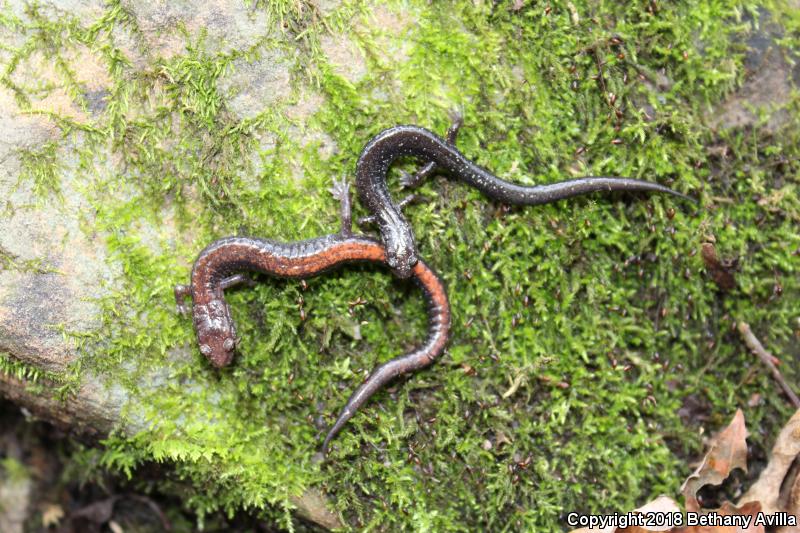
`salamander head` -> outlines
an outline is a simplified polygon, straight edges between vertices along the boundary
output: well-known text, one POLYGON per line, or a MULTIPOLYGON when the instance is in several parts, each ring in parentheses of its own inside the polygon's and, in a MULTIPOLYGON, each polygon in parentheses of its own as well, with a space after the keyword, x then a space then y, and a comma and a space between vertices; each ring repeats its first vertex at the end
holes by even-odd
POLYGON ((397 277, 404 279, 410 277, 413 266, 417 263, 416 255, 412 253, 413 254, 405 254, 393 255, 387 254, 387 263, 397 277))
POLYGON ((234 354, 236 343, 235 339, 231 336, 220 337, 215 335, 202 336, 198 334, 198 339, 200 343, 200 351, 211 363, 214 367, 219 368, 225 367, 231 363, 234 354))
POLYGON ((389 235, 385 235, 386 261, 388 265, 393 271, 396 276, 404 279, 410 277, 413 268, 418 261, 418 256, 415 243, 410 230, 402 232, 393 232, 389 235))
POLYGON ((200 351, 215 368, 221 368, 231 363, 234 355, 237 342, 235 329, 227 305, 223 302, 214 301, 202 306, 195 306, 195 324, 200 351))

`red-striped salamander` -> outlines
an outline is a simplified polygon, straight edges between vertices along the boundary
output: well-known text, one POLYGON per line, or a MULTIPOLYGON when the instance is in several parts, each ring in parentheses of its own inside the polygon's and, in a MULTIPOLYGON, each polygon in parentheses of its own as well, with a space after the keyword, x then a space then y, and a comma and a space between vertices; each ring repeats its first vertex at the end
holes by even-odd
POLYGON ((450 129, 446 140, 423 128, 415 126, 395 126, 381 132, 363 148, 356 166, 356 186, 360 200, 372 215, 366 219, 376 223, 386 250, 388 264, 399 277, 408 277, 418 259, 416 244, 410 226, 401 213, 401 208, 411 197, 397 204, 390 197, 386 181, 390 165, 401 156, 415 156, 429 163, 415 176, 405 176, 403 183, 407 186, 417 186, 436 168, 476 188, 492 199, 508 204, 521 205, 543 204, 599 191, 655 192, 671 194, 694 202, 692 198, 657 183, 634 179, 615 177, 587 177, 534 186, 523 186, 501 179, 467 159, 453 144, 461 119, 457 117, 450 129))
MULTIPOLYGON (((345 264, 359 262, 387 264, 385 249, 381 243, 369 237, 352 234, 349 192, 347 185, 343 182, 336 183, 332 191, 341 201, 342 227, 340 233, 303 241, 284 243, 249 237, 231 237, 221 239, 211 244, 200 253, 193 266, 190 285, 176 285, 175 295, 179 310, 186 311, 184 304, 187 295, 192 298, 193 321, 201 353, 218 369, 231 363, 238 341, 229 307, 224 298, 224 289, 246 280, 241 271, 254 271, 281 278, 306 279, 345 264)), ((451 316, 447 294, 443 283, 436 273, 422 261, 417 261, 410 271, 411 277, 421 288, 428 303, 429 331, 427 339, 421 347, 378 366, 350 397, 325 438, 322 450, 326 455, 331 440, 354 414, 377 391, 395 377, 430 365, 443 351, 448 340, 451 316)))

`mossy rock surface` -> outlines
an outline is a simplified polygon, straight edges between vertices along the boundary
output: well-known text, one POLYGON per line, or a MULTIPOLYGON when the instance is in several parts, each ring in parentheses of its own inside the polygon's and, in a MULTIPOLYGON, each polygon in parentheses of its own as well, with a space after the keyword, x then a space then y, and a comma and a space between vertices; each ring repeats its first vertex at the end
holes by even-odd
MULTIPOLYGON (((782 358, 785 377, 796 382, 800 351, 800 122, 794 68, 800 17, 797 6, 775 2, 386 2, 145 3, 111 2, 5 3, 0 14, 0 124, 3 128, 0 236, 0 391, 48 416, 110 434, 103 447, 75 460, 134 474, 136 466, 154 460, 175 466, 163 489, 184 493, 186 505, 200 514, 254 510, 282 528, 301 527, 291 509, 323 493, 341 523, 358 530, 564 530, 566 513, 627 511, 661 493, 676 494, 707 432, 721 427, 738 407, 744 409, 756 455, 762 457, 791 408, 737 335, 736 322, 747 321, 769 349, 782 358), (654 180, 700 199, 697 208, 665 196, 595 195, 543 206, 509 209, 446 177, 433 178, 420 190, 426 201, 407 208, 423 256, 448 285, 454 321, 449 349, 437 364, 378 394, 336 439, 329 462, 316 461, 321 437, 350 393, 372 367, 417 345, 426 329, 425 306, 418 291, 381 268, 351 267, 300 283, 260 278, 258 286, 229 292, 242 343, 234 365, 217 372, 198 353, 190 320, 175 313, 172 287, 188 280, 191 263, 204 245, 225 235, 255 235, 289 242, 338 230, 338 205, 327 191, 336 177, 351 177, 359 151, 372 136, 392 125, 411 122, 444 134, 453 108, 466 117, 457 145, 466 156, 507 179, 530 185, 586 175, 618 175, 654 180), (721 259, 736 260, 735 287, 723 291, 708 274, 700 249, 711 241, 721 259)), ((419 164, 404 160, 389 176, 399 198, 398 170, 419 164)))

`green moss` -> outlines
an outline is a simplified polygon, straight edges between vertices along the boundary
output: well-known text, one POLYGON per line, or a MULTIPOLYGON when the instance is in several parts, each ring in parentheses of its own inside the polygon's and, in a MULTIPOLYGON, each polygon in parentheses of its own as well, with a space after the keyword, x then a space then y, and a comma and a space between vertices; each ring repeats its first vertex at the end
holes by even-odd
POLYGON ((19 483, 25 481, 30 476, 24 464, 13 458, 9 457, 4 457, 0 462, 0 476, 11 483, 19 483))
MULTIPOLYGON (((700 452, 700 433, 723 425, 737 406, 744 408, 755 446, 764 450, 790 409, 731 328, 745 319, 773 352, 796 358, 800 204, 797 194, 800 136, 796 95, 787 106, 789 120, 777 134, 761 126, 717 133, 707 128, 705 114, 743 80, 744 35, 761 6, 758 2, 574 3, 574 10, 526 2, 517 10, 502 2, 453 2, 445 10, 424 2, 390 3, 410 21, 399 33, 370 29, 371 6, 353 0, 324 16, 300 2, 255 4, 282 21, 283 34, 266 37, 249 51, 210 53, 201 36, 186 36, 185 51, 137 71, 107 36, 115 23, 136 31, 134 19, 114 3, 97 22, 8 23, 32 35, 17 56, 50 46, 58 33, 62 47, 84 41, 103 54, 113 81, 106 110, 89 124, 65 127, 65 139, 83 141, 80 169, 97 216, 91 230, 105 236, 111 260, 123 268, 124 282, 102 300, 103 325, 78 341, 85 357, 81 371, 124 387, 132 396, 125 414, 142 432, 110 437, 101 464, 132 475, 137 465, 152 460, 174 464, 175 477, 164 482, 166 490, 180 486, 188 505, 200 514, 251 508, 290 529, 289 499, 310 486, 327 490, 347 523, 360 530, 560 529, 564 511, 625 511, 660 493, 677 494, 691 456, 700 452), (458 183, 437 177, 421 189, 428 201, 408 208, 424 257, 442 274, 450 290, 455 325, 448 352, 436 366, 378 394, 336 440, 331 462, 313 462, 324 430, 367 370, 415 345, 425 330, 425 312, 418 291, 377 268, 353 267, 300 284, 272 280, 228 294, 243 343, 234 366, 214 372, 196 350, 190 319, 175 314, 171 287, 188 279, 191 260, 211 240, 239 232, 290 241, 336 231, 338 209, 326 191, 334 177, 351 174, 360 147, 383 127, 413 122, 443 133, 454 106, 467 118, 457 145, 469 158, 520 183, 554 182, 570 175, 609 174, 653 179, 700 197, 700 210, 666 197, 593 196, 546 206, 507 210, 458 183), (253 118, 237 120, 216 84, 235 60, 271 52, 294 51, 293 93, 253 118), (698 247, 713 235, 720 255, 740 258, 736 290, 722 295, 704 273, 698 247), (347 81, 326 58, 320 39, 325 33, 352 40, 366 57, 367 75, 347 81), (326 100, 314 116, 299 122, 287 112, 310 83, 326 100), (327 158, 305 134, 326 134, 339 149, 327 158), (713 418, 699 421, 683 413, 700 404, 713 418)), ((41 160, 41 175, 55 176, 54 161, 41 160)), ((32 105, 24 87, 17 87, 18 99, 32 105)), ((781 367, 796 382, 796 364, 781 367)), ((781 42, 796 38, 792 25, 781 42)))
POLYGON ((31 182, 33 193, 44 200, 51 195, 58 198, 61 193, 59 180, 56 151, 57 143, 49 142, 40 148, 33 150, 24 150, 19 153, 21 164, 21 170, 18 182, 31 182))
POLYGON ((78 384, 79 375, 77 369, 63 373, 59 372, 46 371, 20 361, 5 353, 0 352, 0 373, 8 375, 24 382, 29 392, 36 394, 53 394, 60 398, 66 398, 69 394, 73 394, 78 384))
POLYGON ((6 354, 0 354, 0 372, 14 377, 20 380, 30 381, 36 383, 42 376, 42 371, 32 366, 24 364, 12 358, 6 354))
POLYGON ((40 259, 33 259, 25 260, 0 246, 0 272, 7 270, 30 273, 43 274, 53 272, 52 268, 45 266, 45 262, 40 259))

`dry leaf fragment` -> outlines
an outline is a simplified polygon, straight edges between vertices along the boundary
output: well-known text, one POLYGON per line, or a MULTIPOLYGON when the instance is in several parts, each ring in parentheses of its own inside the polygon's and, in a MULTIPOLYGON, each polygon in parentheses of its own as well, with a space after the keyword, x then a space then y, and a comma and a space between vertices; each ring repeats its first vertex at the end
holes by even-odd
MULTIPOLYGON (((654 500, 632 511, 632 514, 665 513, 679 513, 680 509, 677 503, 672 499, 663 494, 654 500)), ((637 526, 632 526, 625 528, 618 528, 614 525, 601 528, 582 528, 571 531, 570 533, 649 533, 667 531, 671 528, 667 526, 650 530, 641 528, 637 526)))
POLYGON ((733 469, 738 468, 747 471, 746 459, 747 455, 746 437, 747 433, 743 413, 738 409, 729 426, 717 435, 713 441, 709 451, 696 471, 686 479, 681 489, 684 496, 687 511, 699 511, 700 507, 696 497, 697 491, 705 485, 719 485, 725 480, 733 469))
MULTIPOLYGON (((666 533, 765 533, 764 525, 755 525, 755 520, 762 507, 756 502, 751 502, 739 508, 729 503, 725 503, 720 509, 701 513, 693 513, 695 521, 703 523, 703 517, 706 525, 695 524, 685 525, 691 515, 683 514, 684 525, 668 529, 666 533), (749 516, 748 527, 740 527, 738 519, 736 525, 725 525, 725 517, 740 516, 749 516)), ((666 531, 662 527, 653 529, 637 527, 623 529, 618 529, 613 533, 653 533, 666 531)), ((673 512, 666 510, 662 512, 673 512)), ((675 508, 677 513, 677 505, 675 508)))
POLYGON ((791 518, 800 515, 800 464, 797 460, 800 455, 800 409, 796 412, 781 432, 775 444, 769 464, 762 473, 757 483, 740 499, 739 506, 727 502, 715 510, 706 509, 700 510, 696 495, 699 489, 708 484, 718 485, 726 479, 732 470, 739 468, 746 471, 746 430, 743 413, 738 409, 730 424, 714 438, 700 466, 685 482, 682 489, 686 503, 687 513, 681 513, 676 503, 666 496, 662 496, 650 503, 632 512, 642 514, 657 513, 663 517, 672 514, 683 521, 680 526, 644 527, 637 525, 624 528, 604 524, 574 530, 570 533, 655 533, 659 532, 676 533, 765 533, 767 527, 774 533, 800 533, 800 526, 780 526, 780 523, 792 523, 791 518))
POLYGON ((713 511, 718 517, 733 516, 741 515, 750 517, 749 527, 744 528, 737 525, 728 526, 724 525, 692 526, 674 531, 677 533, 765 533, 765 529, 763 525, 755 525, 755 518, 761 510, 761 505, 757 502, 751 502, 746 504, 739 508, 727 502, 719 509, 713 511))
MULTIPOLYGON (((788 499, 785 506, 786 512, 800 518, 800 476, 795 476, 791 489, 788 494, 788 499)), ((792 526, 787 526, 779 528, 776 533, 800 533, 800 520, 798 520, 798 525, 792 526)))
POLYGON ((58 526, 65 513, 62 507, 57 504, 45 504, 42 509, 42 523, 45 528, 48 528, 52 526, 58 526))
MULTIPOLYGON (((580 528, 569 533, 710 533, 765 533, 764 525, 755 525, 756 518, 761 510, 759 502, 750 502, 739 508, 727 502, 719 509, 702 513, 702 518, 696 513, 692 513, 696 521, 705 523, 706 525, 695 524, 685 525, 691 514, 681 514, 684 525, 673 527, 653 527, 652 529, 638 526, 633 526, 625 528, 616 528, 612 526, 601 529, 580 528), (725 517, 733 516, 749 516, 748 527, 742 527, 738 524, 743 521, 739 520, 733 525, 726 525, 725 517)), ((662 496, 648 504, 638 509, 633 513, 679 513, 680 511, 676 503, 666 496, 662 496)))
POLYGON ((701 248, 701 255, 709 275, 722 292, 726 292, 732 290, 736 284, 733 272, 736 270, 738 261, 735 259, 730 260, 720 259, 717 254, 714 244, 710 242, 704 242, 701 248))
MULTIPOLYGON (((765 512, 770 513, 786 510, 790 512, 787 508, 791 502, 781 501, 781 486, 794 487, 794 482, 786 479, 793 463, 800 453, 800 409, 790 419, 781 431, 772 450, 768 465, 761 473, 757 481, 740 500, 740 502, 760 501, 765 512)), ((800 510, 799 502, 795 502, 793 515, 800 510)), ((785 499, 789 500, 790 495, 785 499)))
POLYGON ((495 446, 498 448, 506 444, 512 443, 512 440, 501 431, 497 431, 495 435, 495 446))
MULTIPOLYGON (((645 515, 652 513, 671 514, 680 513, 681 511, 677 503, 672 498, 662 495, 651 502, 633 511, 645 515)), ((636 526, 625 528, 618 528, 615 533, 652 533, 666 531, 672 531, 672 528, 668 525, 660 527, 656 526, 647 529, 636 526)))
POLYGON ((762 399, 762 395, 758 393, 753 393, 747 403, 748 407, 755 407, 759 405, 761 403, 762 399))

